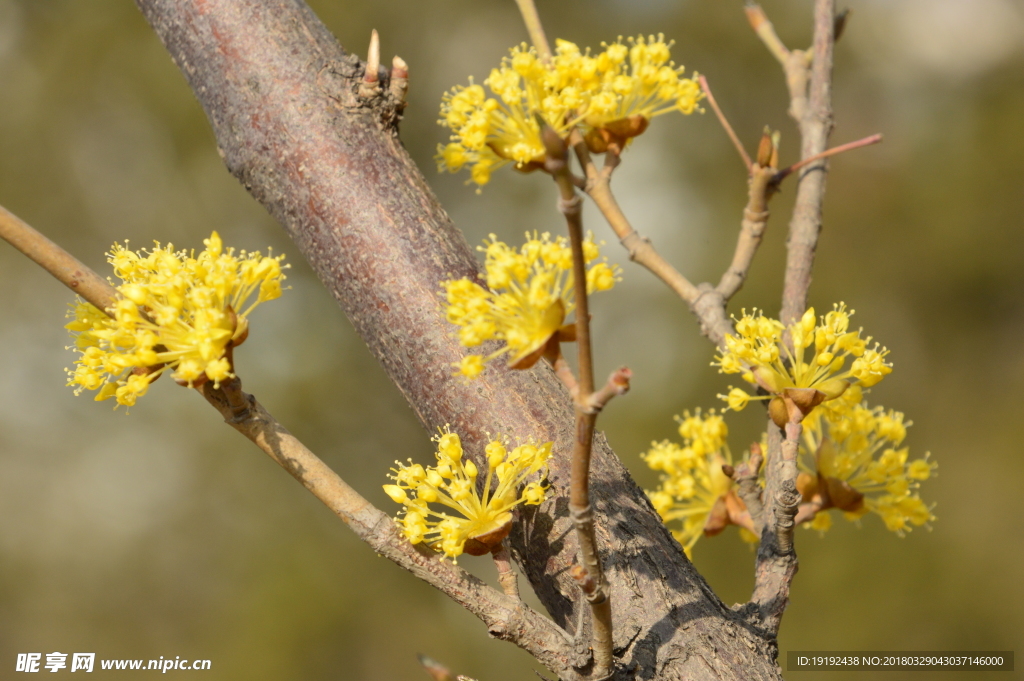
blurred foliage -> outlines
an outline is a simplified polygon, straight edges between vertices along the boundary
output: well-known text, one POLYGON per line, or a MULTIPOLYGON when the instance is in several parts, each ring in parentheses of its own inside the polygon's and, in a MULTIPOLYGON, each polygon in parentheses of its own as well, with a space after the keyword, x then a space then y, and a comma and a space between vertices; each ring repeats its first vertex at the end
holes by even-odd
MULTIPOLYGON (((933 529, 897 539, 870 516, 860 529, 841 521, 824 540, 809 532, 798 534, 801 565, 780 639, 782 649, 1007 650, 1024 637, 1023 515, 1012 507, 1024 479, 1024 350, 1024 189, 1024 13, 1014 0, 852 0, 853 15, 835 55, 835 144, 883 131, 886 142, 833 160, 812 300, 821 310, 842 299, 858 311, 854 321, 891 349, 896 371, 871 397, 914 420, 907 442, 915 452, 931 451, 941 468, 922 490, 940 518, 933 529)), ((323 506, 229 428, 195 395, 160 381, 128 417, 64 388, 66 291, 10 247, 0 245, 0 657, 10 665, 18 652, 96 652, 100 658, 211 658, 211 679, 425 679, 417 651, 484 681, 533 677, 527 655, 492 640, 471 616, 365 548, 323 506)), ((234 246, 288 253, 292 291, 254 314, 250 339, 236 355, 247 388, 370 500, 389 507, 380 487, 394 458, 429 460, 429 438, 279 228, 224 170, 203 113, 162 47, 130 2, 0 0, 0 202, 104 273, 104 252, 114 240, 195 247, 215 228, 234 246)), ((371 27, 381 31, 384 59, 397 52, 410 64, 412 88, 401 137, 472 244, 492 232, 513 241, 525 230, 560 230, 552 185, 542 176, 502 172, 477 197, 460 176, 436 175, 432 155, 445 132, 436 125, 439 96, 472 73, 479 81, 524 34, 512 1, 398 0, 387 3, 311 0, 310 4, 349 50, 364 51, 371 27)), ((672 416, 686 408, 713 406, 727 382, 709 367, 711 349, 682 303, 612 246, 607 252, 625 268, 625 280, 594 309, 599 374, 625 362, 637 373, 632 393, 611 406, 601 422, 617 451, 644 486, 656 483, 637 458, 651 440, 674 435, 672 416)), ((696 280, 716 278, 728 261, 745 198, 744 172, 713 116, 661 117, 627 152, 614 184, 627 214, 684 273, 696 280)), ((798 144, 779 68, 747 28, 739 2, 539 1, 549 34, 593 46, 621 35, 663 32, 675 41, 674 59, 708 76, 722 105, 751 149, 765 123, 783 131, 782 163, 796 161, 798 144)), ((787 217, 796 185, 775 199, 766 242, 735 305, 778 311, 787 217)), ((695 563, 726 602, 745 600, 752 582, 752 553, 731 533, 696 545, 695 563)), ((811 2, 765 2, 784 41, 797 47, 809 41, 811 2)), ((731 419, 734 447, 757 436, 763 419, 752 409, 731 419)), ((601 239, 615 240, 592 210, 587 223, 601 239)), ((465 565, 492 580, 491 564, 465 559, 465 565)))

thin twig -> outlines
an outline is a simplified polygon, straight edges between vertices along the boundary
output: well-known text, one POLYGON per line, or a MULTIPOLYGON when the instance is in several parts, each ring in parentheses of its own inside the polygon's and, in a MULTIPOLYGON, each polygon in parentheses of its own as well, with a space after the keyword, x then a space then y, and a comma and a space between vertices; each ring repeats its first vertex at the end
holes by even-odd
POLYGON ((516 0, 518 6, 529 34, 531 42, 536 49, 540 58, 546 62, 551 58, 552 53, 537 11, 534 0, 516 0))
POLYGON ((240 391, 239 380, 235 378, 216 389, 207 381, 198 390, 224 416, 225 422, 248 438, 326 505, 378 554, 387 558, 443 592, 483 621, 492 635, 515 643, 529 652, 556 673, 571 672, 572 653, 567 635, 543 615, 489 586, 452 563, 438 559, 437 554, 422 546, 410 544, 390 517, 361 496, 278 422, 255 398, 240 391), (240 395, 247 408, 239 412, 236 395, 240 395))
POLYGON ((632 226, 620 208, 611 191, 608 177, 594 166, 581 134, 574 130, 568 139, 587 173, 587 183, 586 192, 594 202, 629 254, 631 260, 644 266, 664 282, 684 300, 691 303, 700 295, 698 289, 661 256, 657 252, 648 240, 640 236, 632 226))
POLYGON ((790 56, 790 51, 783 43, 775 31, 773 25, 768 19, 761 7, 756 3, 748 2, 745 8, 748 21, 761 40, 780 63, 785 64, 790 56))
POLYGON ((819 160, 847 151, 881 142, 883 138, 883 134, 875 134, 856 141, 837 146, 815 155, 800 161, 778 172, 775 178, 776 184, 787 176, 795 171, 819 160))
POLYGON ((748 154, 731 125, 718 105, 704 75, 700 75, 698 79, 702 89, 706 96, 707 100, 740 156, 749 173, 752 168, 752 162, 748 154))
POLYGON ((585 191, 598 208, 629 254, 631 260, 645 267, 666 284, 682 299, 686 302, 700 323, 702 332, 717 345, 722 345, 726 334, 732 332, 732 324, 725 313, 725 302, 721 294, 710 284, 695 286, 659 254, 649 240, 639 235, 621 210, 610 189, 611 175, 619 160, 619 155, 609 148, 603 168, 598 169, 580 132, 574 129, 567 138, 587 176, 585 191))
POLYGON ((492 551, 492 555, 498 574, 498 579, 504 593, 515 600, 520 600, 520 594, 517 575, 513 568, 507 542, 503 540, 492 551))
POLYGON ((573 276, 575 296, 576 336, 578 355, 578 391, 575 403, 576 425, 571 467, 569 508, 580 546, 580 554, 587 578, 583 592, 591 607, 593 620, 592 633, 594 664, 592 677, 596 680, 609 677, 613 671, 611 601, 597 548, 593 511, 589 493, 590 464, 597 411, 590 408, 594 385, 586 263, 583 250, 582 204, 571 178, 565 144, 551 128, 546 127, 543 136, 548 158, 546 168, 553 176, 560 191, 559 208, 566 220, 573 260, 573 276))
POLYGON ((604 386, 590 395, 584 407, 588 412, 595 413, 600 412, 613 397, 623 395, 629 391, 632 371, 626 367, 621 367, 611 373, 604 386))
POLYGON ((725 302, 732 298, 743 285, 760 244, 769 218, 768 201, 772 192, 777 171, 773 168, 755 163, 750 168, 750 175, 748 187, 748 202, 743 212, 740 231, 731 264, 724 273, 716 288, 725 302))
POLYGON ((759 473, 763 460, 760 443, 753 443, 750 448, 751 452, 750 457, 735 468, 730 476, 737 484, 737 492, 747 509, 753 526, 753 532, 760 538, 763 528, 763 516, 762 491, 758 481, 759 473))
POLYGON ((557 343, 550 343, 545 353, 545 356, 553 368, 556 375, 569 392, 574 402, 578 401, 579 393, 579 385, 573 372, 568 362, 560 350, 560 345, 557 343))
POLYGON ((0 236, 42 267, 59 281, 99 309, 105 311, 113 308, 120 296, 112 285, 70 254, 0 205, 0 236))

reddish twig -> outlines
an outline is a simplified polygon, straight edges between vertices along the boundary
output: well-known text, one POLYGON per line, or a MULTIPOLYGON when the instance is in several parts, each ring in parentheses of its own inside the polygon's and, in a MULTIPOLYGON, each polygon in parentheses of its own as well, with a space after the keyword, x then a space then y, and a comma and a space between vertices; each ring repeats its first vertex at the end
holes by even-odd
POLYGON ((740 156, 748 172, 751 172, 753 163, 734 130, 718 105, 704 75, 700 75, 698 79, 702 89, 706 96, 707 100, 740 156))
POLYGON ((632 377, 632 371, 626 367, 621 367, 611 373, 605 385, 595 392, 591 393, 583 408, 590 413, 596 413, 602 410, 607 403, 614 397, 626 394, 630 388, 630 381, 632 377))
POLYGON ((602 679, 610 676, 613 669, 611 600, 597 547, 593 510, 590 500, 590 467, 597 410, 592 408, 594 388, 592 349, 590 335, 589 297, 586 288, 587 276, 583 248, 582 206, 570 174, 565 143, 550 127, 544 127, 543 138, 547 152, 546 170, 554 177, 560 193, 559 208, 566 220, 573 262, 573 280, 575 284, 576 332, 579 371, 575 413, 576 417, 575 437, 571 466, 569 509, 580 546, 580 556, 592 588, 583 591, 591 607, 593 618, 592 634, 594 659, 593 678, 602 679))
POLYGON ((815 155, 804 159, 778 172, 774 179, 776 185, 783 179, 795 171, 817 161, 851 150, 875 144, 881 142, 883 138, 883 134, 875 134, 856 141, 837 146, 815 155))

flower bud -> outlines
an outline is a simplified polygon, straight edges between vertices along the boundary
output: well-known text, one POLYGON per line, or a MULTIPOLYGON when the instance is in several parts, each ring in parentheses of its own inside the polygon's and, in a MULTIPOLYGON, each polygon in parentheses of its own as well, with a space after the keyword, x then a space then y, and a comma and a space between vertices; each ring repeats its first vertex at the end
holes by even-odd
POLYGON ((774 397, 769 403, 768 409, 769 415, 773 422, 780 428, 784 428, 789 421, 789 417, 788 410, 782 397, 774 397))

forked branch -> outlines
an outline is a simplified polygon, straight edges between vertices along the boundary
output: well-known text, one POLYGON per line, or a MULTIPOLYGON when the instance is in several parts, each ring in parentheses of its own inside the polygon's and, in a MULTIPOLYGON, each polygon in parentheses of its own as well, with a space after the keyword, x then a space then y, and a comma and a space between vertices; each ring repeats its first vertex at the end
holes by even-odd
MULTIPOLYGON (((490 635, 519 645, 563 679, 580 679, 572 667, 577 661, 568 635, 550 620, 513 597, 500 592, 453 564, 439 559, 437 554, 425 547, 410 544, 390 517, 365 499, 286 429, 250 395, 242 392, 237 376, 215 388, 209 380, 196 389, 223 415, 225 421, 260 448, 338 516, 372 549, 441 591, 471 612, 487 625, 490 635)), ((109 311, 119 296, 116 290, 96 273, 5 209, 0 206, 0 235, 63 283, 101 310, 109 311)))

